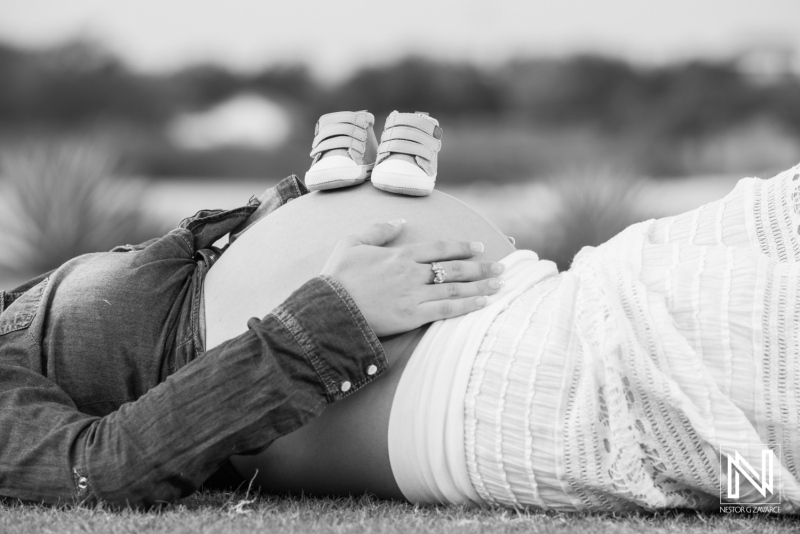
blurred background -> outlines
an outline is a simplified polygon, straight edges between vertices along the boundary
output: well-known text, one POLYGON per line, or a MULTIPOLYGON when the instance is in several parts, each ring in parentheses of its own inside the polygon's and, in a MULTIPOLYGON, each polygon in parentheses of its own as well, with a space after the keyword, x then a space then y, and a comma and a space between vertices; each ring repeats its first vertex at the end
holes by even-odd
POLYGON ((390 111, 428 111, 442 123, 444 134, 437 188, 460 197, 517 239, 518 246, 532 248, 564 269, 581 246, 599 244, 634 221, 686 211, 725 194, 742 175, 768 176, 800 162, 800 4, 794 0, 508 1, 463 0, 379 2, 361 0, 270 2, 257 1, 121 0, 0 0, 0 288, 4 289, 79 254, 139 241, 167 230, 200 208, 237 207, 287 174, 306 172, 315 119, 328 111, 369 109, 377 116, 376 134, 390 111))

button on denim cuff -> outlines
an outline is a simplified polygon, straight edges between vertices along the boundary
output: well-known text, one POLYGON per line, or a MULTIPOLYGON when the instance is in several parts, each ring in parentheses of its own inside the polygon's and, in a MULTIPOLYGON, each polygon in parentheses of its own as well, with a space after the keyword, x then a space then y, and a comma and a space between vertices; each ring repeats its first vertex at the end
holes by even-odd
POLYGON ((384 373, 389 367, 382 345, 353 300, 341 284, 332 276, 323 275, 313 279, 296 292, 282 305, 271 312, 291 334, 297 343, 303 350, 324 388, 327 402, 332 402, 353 394, 366 384, 384 373), (343 335, 350 336, 353 347, 350 357, 344 358, 339 355, 343 335), (342 387, 347 382, 351 387, 342 387))

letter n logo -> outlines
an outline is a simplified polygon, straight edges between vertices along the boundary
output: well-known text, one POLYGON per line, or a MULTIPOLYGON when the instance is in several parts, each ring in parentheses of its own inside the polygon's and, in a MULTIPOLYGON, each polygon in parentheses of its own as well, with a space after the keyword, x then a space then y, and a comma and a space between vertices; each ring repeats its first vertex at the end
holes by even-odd
MULTIPOLYGON (((775 468, 778 464, 772 449, 762 449, 760 466, 754 466, 743 457, 737 449, 730 448, 726 451, 720 450, 722 462, 721 468, 725 470, 727 482, 727 491, 720 491, 725 502, 735 502, 739 504, 759 504, 775 502, 780 503, 780 491, 776 495, 775 486, 776 479, 775 468), (752 488, 763 498, 757 502, 739 502, 742 485, 746 488, 752 488)), ((750 501, 757 499, 754 493, 748 491, 750 501)))

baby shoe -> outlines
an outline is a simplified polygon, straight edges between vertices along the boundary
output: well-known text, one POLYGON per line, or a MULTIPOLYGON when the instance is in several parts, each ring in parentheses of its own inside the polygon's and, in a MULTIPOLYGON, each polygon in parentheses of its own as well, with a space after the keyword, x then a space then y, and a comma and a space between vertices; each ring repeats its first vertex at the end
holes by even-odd
POLYGON ((359 184, 368 179, 373 169, 377 152, 377 141, 373 130, 374 116, 366 111, 351 112, 343 111, 322 115, 317 123, 311 152, 312 164, 305 176, 305 186, 312 191, 346 187, 359 184))
POLYGON ((378 155, 371 179, 374 186, 385 191, 413 196, 427 196, 434 189, 437 172, 438 153, 441 148, 442 131, 437 120, 423 112, 403 113, 393 111, 387 119, 378 150, 378 155))

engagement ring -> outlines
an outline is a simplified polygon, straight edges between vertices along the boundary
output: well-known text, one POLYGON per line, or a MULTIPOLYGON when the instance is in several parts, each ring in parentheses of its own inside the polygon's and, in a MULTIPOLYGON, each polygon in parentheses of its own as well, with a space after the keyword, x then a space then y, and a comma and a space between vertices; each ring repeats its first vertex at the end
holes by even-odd
POLYGON ((431 263, 431 268, 435 275, 433 281, 434 284, 440 284, 444 282, 446 278, 446 273, 444 269, 438 262, 431 263))

